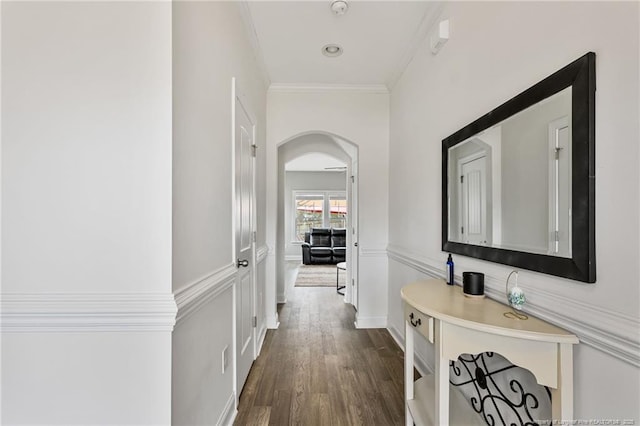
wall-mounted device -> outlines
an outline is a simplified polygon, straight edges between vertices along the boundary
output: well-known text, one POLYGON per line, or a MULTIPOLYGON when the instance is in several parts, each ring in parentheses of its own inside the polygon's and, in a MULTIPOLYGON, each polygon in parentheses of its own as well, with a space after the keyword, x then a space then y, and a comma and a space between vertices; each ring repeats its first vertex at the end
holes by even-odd
POLYGON ((430 36, 430 47, 432 54, 436 55, 448 40, 449 40, 450 34, 449 20, 447 19, 439 22, 435 29, 430 36))

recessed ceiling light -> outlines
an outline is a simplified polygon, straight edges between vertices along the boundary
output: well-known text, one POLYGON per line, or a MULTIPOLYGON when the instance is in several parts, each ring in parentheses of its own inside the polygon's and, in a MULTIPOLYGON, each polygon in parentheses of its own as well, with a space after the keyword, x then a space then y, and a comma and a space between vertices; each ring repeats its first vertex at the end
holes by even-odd
POLYGON ((327 44, 322 48, 322 52, 325 56, 330 57, 335 57, 340 56, 343 52, 343 51, 342 47, 336 44, 327 44))

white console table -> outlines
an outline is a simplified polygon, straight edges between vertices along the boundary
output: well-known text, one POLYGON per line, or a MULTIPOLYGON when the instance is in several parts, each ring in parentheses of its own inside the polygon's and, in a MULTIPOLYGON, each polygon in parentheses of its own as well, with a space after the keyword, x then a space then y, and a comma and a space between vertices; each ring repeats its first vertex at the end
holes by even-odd
POLYGON ((448 286, 440 278, 411 283, 401 289, 404 308, 405 328, 405 408, 407 425, 449 425, 470 424, 475 413, 462 395, 450 390, 449 379, 449 360, 456 360, 462 353, 475 354, 486 352, 497 352, 514 363, 531 371, 539 384, 552 388, 552 415, 554 420, 571 420, 573 416, 573 366, 572 353, 573 345, 579 343, 578 338, 569 332, 532 316, 525 320, 512 319, 503 314, 512 311, 508 306, 487 298, 482 299, 465 297, 460 286, 448 286), (435 374, 421 379, 414 383, 414 335, 416 331, 435 346, 435 374), (450 419, 450 405, 455 408, 450 419))

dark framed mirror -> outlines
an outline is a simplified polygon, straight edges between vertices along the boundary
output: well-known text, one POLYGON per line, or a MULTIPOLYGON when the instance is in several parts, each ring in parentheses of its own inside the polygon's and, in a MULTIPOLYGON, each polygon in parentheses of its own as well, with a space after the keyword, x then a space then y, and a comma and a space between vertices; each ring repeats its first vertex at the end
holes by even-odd
POLYGON ((595 53, 590 52, 583 56, 453 134, 442 141, 442 251, 454 253, 589 283, 596 281, 595 245, 595 53))

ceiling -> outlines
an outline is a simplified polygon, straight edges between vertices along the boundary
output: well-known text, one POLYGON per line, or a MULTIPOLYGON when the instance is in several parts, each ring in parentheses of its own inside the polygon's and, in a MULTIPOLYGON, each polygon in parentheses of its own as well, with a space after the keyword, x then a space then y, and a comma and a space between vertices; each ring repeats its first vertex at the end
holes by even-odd
POLYGON ((430 24, 429 18, 438 3, 423 1, 350 1, 347 13, 339 17, 331 11, 331 0, 315 1, 252 1, 245 3, 243 14, 259 58, 263 63, 267 79, 273 86, 318 85, 375 86, 393 87, 409 61, 430 24), (324 56, 321 51, 322 47, 331 43, 339 44, 345 52, 340 56, 332 58, 324 56))
POLYGON ((285 168, 286 171, 319 171, 340 172, 344 172, 346 169, 346 164, 326 154, 322 153, 314 152, 302 155, 286 163, 285 168))

